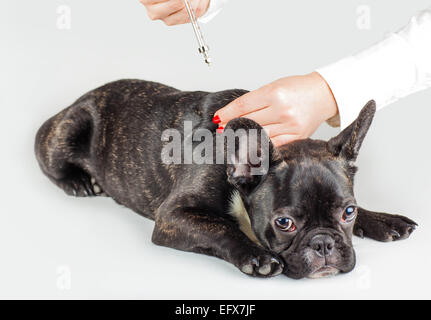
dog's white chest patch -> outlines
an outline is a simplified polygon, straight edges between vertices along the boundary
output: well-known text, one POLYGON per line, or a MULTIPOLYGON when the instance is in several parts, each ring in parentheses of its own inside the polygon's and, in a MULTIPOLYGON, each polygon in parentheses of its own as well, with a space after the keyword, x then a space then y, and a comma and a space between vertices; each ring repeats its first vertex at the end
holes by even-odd
POLYGON ((251 240, 260 246, 261 245, 253 231, 251 225, 250 219, 240 195, 238 191, 235 190, 232 194, 230 199, 230 203, 229 214, 235 218, 238 222, 241 231, 251 240))

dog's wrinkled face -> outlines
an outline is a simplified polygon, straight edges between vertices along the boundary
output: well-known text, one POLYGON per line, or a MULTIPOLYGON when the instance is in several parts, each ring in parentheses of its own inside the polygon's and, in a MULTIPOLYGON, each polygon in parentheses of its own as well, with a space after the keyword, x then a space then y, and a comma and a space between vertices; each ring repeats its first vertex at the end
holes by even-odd
POLYGON ((360 147, 372 121, 375 110, 375 104, 372 100, 364 108, 356 121, 337 136, 328 142, 308 139, 294 142, 278 150, 270 148, 271 164, 269 172, 257 182, 255 177, 235 177, 235 168, 228 170, 231 182, 241 191, 250 219, 252 229, 261 245, 280 256, 286 264, 285 275, 294 278, 310 277, 315 278, 351 271, 355 264, 355 255, 352 245, 353 227, 357 212, 353 189, 353 180, 356 169, 353 164, 358 154, 360 147), (250 188, 250 182, 256 185, 250 188))
POLYGON ((356 204, 353 192, 352 178, 350 175, 353 171, 345 161, 336 158, 327 151, 325 142, 302 140, 291 144, 282 151, 284 157, 283 161, 265 180, 250 197, 249 208, 253 229, 257 237, 262 244, 283 258, 287 267, 285 273, 290 277, 294 278, 326 276, 340 272, 348 272, 355 266, 355 256, 351 241, 356 211, 356 204), (288 156, 301 153, 300 157, 288 156))

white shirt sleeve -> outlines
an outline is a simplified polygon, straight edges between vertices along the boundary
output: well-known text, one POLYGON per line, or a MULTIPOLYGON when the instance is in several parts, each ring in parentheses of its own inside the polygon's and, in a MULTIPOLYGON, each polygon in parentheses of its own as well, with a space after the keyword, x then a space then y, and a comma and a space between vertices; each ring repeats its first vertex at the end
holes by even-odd
POLYGON ((197 20, 199 20, 199 22, 206 23, 213 19, 222 9, 223 7, 229 0, 210 0, 209 6, 207 12, 197 20))
POLYGON ((374 99, 378 110, 406 96, 421 90, 431 87, 431 7, 411 19, 407 26, 373 46, 355 55, 341 60, 331 65, 316 70, 326 80, 332 91, 337 103, 339 111, 339 118, 330 119, 329 123, 335 126, 339 125, 343 128, 347 127, 357 116, 362 108, 369 100, 374 99))

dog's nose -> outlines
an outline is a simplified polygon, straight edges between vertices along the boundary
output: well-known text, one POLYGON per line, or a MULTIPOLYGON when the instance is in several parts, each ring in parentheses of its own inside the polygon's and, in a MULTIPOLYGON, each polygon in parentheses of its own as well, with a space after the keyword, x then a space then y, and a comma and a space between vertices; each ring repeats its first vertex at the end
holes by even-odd
POLYGON ((326 257, 331 255, 334 247, 335 242, 333 238, 331 236, 323 234, 321 234, 313 237, 310 242, 309 245, 316 253, 318 256, 322 257, 326 257))

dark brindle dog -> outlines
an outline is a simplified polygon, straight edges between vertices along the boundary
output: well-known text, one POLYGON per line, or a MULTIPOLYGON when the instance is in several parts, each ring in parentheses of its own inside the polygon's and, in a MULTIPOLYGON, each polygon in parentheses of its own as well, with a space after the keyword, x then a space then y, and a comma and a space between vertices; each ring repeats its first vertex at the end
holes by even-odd
MULTIPOLYGON (((122 80, 105 85, 86 94, 69 107, 47 121, 38 131, 35 147, 37 158, 44 173, 68 194, 76 196, 106 195, 146 217, 156 221, 152 239, 155 244, 219 257, 233 264, 246 274, 267 277, 283 273, 292 278, 318 277, 352 270, 355 264, 355 256, 351 240, 353 234, 383 241, 390 241, 407 238, 417 225, 407 217, 367 211, 356 205, 353 190, 353 180, 356 169, 353 164, 375 113, 375 105, 372 100, 364 108, 354 123, 328 142, 308 139, 297 141, 277 149, 269 143, 269 152, 260 154, 269 161, 269 170, 258 176, 250 175, 251 164, 176 164, 166 165, 161 160, 161 151, 165 143, 160 140, 164 129, 173 128, 183 131, 184 121, 192 121, 193 129, 206 128, 215 136, 217 126, 211 121, 215 111, 246 92, 242 90, 230 90, 216 93, 198 92, 185 92, 157 83, 135 80, 122 80)), ((243 118, 230 121, 226 129, 262 129, 254 121, 243 118)))

